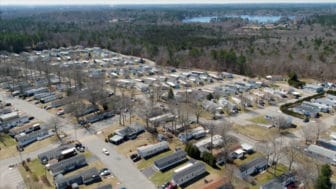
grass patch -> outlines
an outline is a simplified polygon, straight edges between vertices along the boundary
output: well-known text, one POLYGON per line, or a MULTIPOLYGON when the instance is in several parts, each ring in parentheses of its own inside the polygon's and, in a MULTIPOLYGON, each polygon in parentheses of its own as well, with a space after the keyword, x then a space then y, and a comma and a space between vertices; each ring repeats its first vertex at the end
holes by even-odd
POLYGON ((39 177, 43 175, 45 175, 46 172, 44 171, 46 171, 44 166, 42 165, 38 159, 36 159, 32 160, 32 161, 28 163, 28 165, 32 171, 32 173, 39 177))
POLYGON ((148 167, 153 165, 154 161, 161 158, 173 153, 174 152, 170 150, 165 152, 150 158, 146 160, 145 159, 141 159, 137 164, 137 168, 140 169, 148 168, 148 167))
POLYGON ((172 179, 172 177, 174 169, 170 169, 169 171, 161 172, 160 171, 156 173, 151 177, 150 178, 151 181, 157 186, 162 185, 163 183, 168 181, 172 179))
POLYGON ((275 128, 270 128, 268 129, 261 126, 253 125, 248 125, 244 126, 238 125, 234 125, 233 129, 237 132, 243 135, 247 136, 256 140, 259 140, 265 138, 266 136, 270 136, 274 135, 277 131, 277 129, 275 128))
POLYGON ((46 171, 44 166, 42 165, 38 159, 35 159, 30 162, 27 163, 28 167, 30 168, 31 172, 26 172, 21 163, 18 167, 18 169, 23 178, 25 183, 28 187, 29 188, 53 188, 52 183, 53 183, 52 176, 46 171), (46 183, 42 182, 41 176, 46 176, 47 179, 51 185, 52 186, 48 186, 46 183))
POLYGON ((282 164, 278 164, 277 167, 275 174, 274 176, 273 173, 273 167, 269 167, 265 172, 258 174, 255 178, 257 184, 253 186, 250 187, 253 189, 259 189, 261 185, 266 183, 268 181, 272 179, 277 176, 279 176, 284 173, 288 172, 288 168, 282 164))
POLYGON ((0 147, 3 148, 7 148, 13 146, 17 145, 16 144, 16 143, 15 139, 9 136, 8 134, 0 133, 0 147))
MULTIPOLYGON (((149 144, 156 143, 156 138, 151 135, 151 134, 147 132, 141 133, 143 134, 138 135, 137 139, 133 140, 129 140, 121 144, 117 145, 116 146, 117 151, 121 154, 128 158, 130 154, 134 153, 136 152, 138 147, 149 144)), ((113 145, 112 143, 111 145, 113 145)))
POLYGON ((80 153, 85 156, 86 159, 90 159, 88 158, 92 157, 91 151, 90 153, 88 150, 84 150, 86 151, 84 153, 80 153))
POLYGON ((0 134, 0 159, 5 159, 11 157, 18 156, 19 154, 16 149, 16 143, 15 139, 14 139, 7 134, 1 133, 0 134))
POLYGON ((254 117, 250 119, 247 119, 250 121, 257 124, 269 124, 269 121, 264 118, 266 117, 262 116, 256 116, 258 117, 254 117))
POLYGON ((53 143, 54 143, 58 142, 58 138, 54 135, 55 136, 52 136, 43 140, 39 141, 37 141, 31 144, 24 149, 24 153, 32 152, 37 150, 41 148, 41 146, 47 146, 53 143))

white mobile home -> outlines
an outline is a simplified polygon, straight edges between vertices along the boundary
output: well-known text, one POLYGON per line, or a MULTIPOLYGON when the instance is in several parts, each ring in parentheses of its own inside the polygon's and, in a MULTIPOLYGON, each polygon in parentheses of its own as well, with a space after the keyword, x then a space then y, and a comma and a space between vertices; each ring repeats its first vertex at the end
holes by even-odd
POLYGON ((137 148, 138 154, 143 158, 147 158, 162 152, 167 150, 169 149, 168 142, 164 141, 158 143, 145 146, 144 146, 137 148))
POLYGON ((203 175, 207 172, 204 163, 197 161, 194 163, 188 163, 187 165, 175 170, 174 169, 173 180, 177 185, 182 186, 192 180, 203 175))

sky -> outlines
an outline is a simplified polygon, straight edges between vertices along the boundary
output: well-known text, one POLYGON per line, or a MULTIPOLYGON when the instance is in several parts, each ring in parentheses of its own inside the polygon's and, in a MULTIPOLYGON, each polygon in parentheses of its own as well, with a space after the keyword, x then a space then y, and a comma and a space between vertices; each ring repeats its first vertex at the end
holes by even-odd
POLYGON ((336 3, 336 0, 0 0, 0 5, 67 5, 86 4, 90 5, 91 4, 106 4, 110 5, 121 4, 181 4, 179 3, 188 4, 216 4, 239 3, 318 3, 336 3))

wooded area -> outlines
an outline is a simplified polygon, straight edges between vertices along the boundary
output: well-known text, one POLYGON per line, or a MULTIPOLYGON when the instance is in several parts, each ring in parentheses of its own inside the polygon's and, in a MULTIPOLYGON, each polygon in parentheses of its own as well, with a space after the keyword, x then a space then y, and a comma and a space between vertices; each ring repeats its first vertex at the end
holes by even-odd
POLYGON ((169 7, 165 8, 151 7, 117 7, 113 8, 99 7, 81 7, 65 8, 61 10, 46 7, 39 10, 34 10, 34 14, 25 9, 3 9, 0 24, 0 50, 19 53, 24 51, 39 50, 79 45, 86 47, 97 46, 125 54, 149 58, 161 65, 167 65, 185 68, 193 67, 221 71, 226 71, 253 76, 262 76, 270 74, 287 74, 293 69, 302 77, 309 76, 323 80, 334 79, 333 75, 336 71, 336 60, 335 53, 336 42, 335 38, 336 16, 328 11, 328 6, 321 5, 320 15, 313 14, 316 8, 308 6, 289 8, 284 5, 280 8, 268 7, 262 9, 247 7, 209 7, 169 7), (229 14, 241 14, 242 10, 245 10, 244 14, 261 14, 265 12, 270 14, 291 15, 302 14, 294 21, 280 21, 271 28, 265 27, 268 25, 256 25, 240 18, 230 18, 220 19, 216 22, 204 23, 184 23, 182 19, 197 16, 221 16, 229 14), (251 29, 251 27, 261 27, 258 29, 251 29))

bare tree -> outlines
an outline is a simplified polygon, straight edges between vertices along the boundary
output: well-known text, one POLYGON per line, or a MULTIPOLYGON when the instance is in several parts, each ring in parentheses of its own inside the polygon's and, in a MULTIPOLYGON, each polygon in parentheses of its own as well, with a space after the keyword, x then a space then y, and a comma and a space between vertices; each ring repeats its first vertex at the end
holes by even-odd
POLYGON ((56 135, 56 136, 61 143, 62 141, 61 133, 60 129, 61 125, 61 121, 57 118, 54 118, 50 120, 48 124, 54 131, 56 135))
POLYGON ((196 122, 197 124, 199 123, 199 119, 204 110, 202 106, 202 102, 197 98, 196 94, 191 94, 187 96, 190 97, 190 102, 192 110, 196 118, 196 122))
POLYGON ((282 157, 283 153, 282 154, 283 142, 283 136, 280 135, 280 137, 271 136, 267 136, 267 141, 266 148, 268 159, 271 159, 271 164, 273 168, 273 172, 274 176, 276 176, 276 172, 278 163, 279 161, 282 157))
POLYGON ((302 126, 301 129, 302 134, 305 140, 306 145, 308 143, 310 143, 314 141, 314 135, 315 131, 313 130, 316 130, 312 127, 308 125, 306 126, 302 126))
POLYGON ((287 147, 285 148, 284 148, 283 152, 285 153, 289 164, 288 166, 288 170, 291 171, 292 169, 293 164, 295 163, 300 153, 299 149, 300 147, 298 142, 296 141, 291 141, 287 147))
POLYGON ((315 129, 315 142, 319 140, 321 134, 327 131, 326 125, 320 120, 316 120, 315 129))
POLYGON ((290 128, 292 124, 290 120, 281 115, 277 115, 279 116, 275 116, 273 120, 273 125, 277 128, 278 128, 279 133, 281 134, 281 130, 284 130, 290 128))
POLYGON ((225 120, 224 119, 223 124, 218 125, 216 128, 216 133, 217 133, 221 136, 222 136, 223 143, 222 144, 222 148, 221 148, 224 154, 226 160, 230 159, 229 158, 230 150, 230 146, 235 143, 236 139, 229 135, 229 133, 232 129, 233 125, 229 120, 225 120))
POLYGON ((296 175, 300 181, 304 184, 305 188, 314 188, 314 184, 317 177, 318 177, 318 173, 320 169, 318 164, 314 161, 313 161, 309 158, 304 153, 300 153, 299 157, 297 158, 303 160, 295 167, 296 175))
POLYGON ((104 82, 103 78, 98 78, 100 79, 91 80, 88 82, 87 83, 86 97, 89 102, 93 105, 97 105, 97 103, 98 101, 104 99, 106 96, 107 98, 107 93, 104 89, 104 82))

